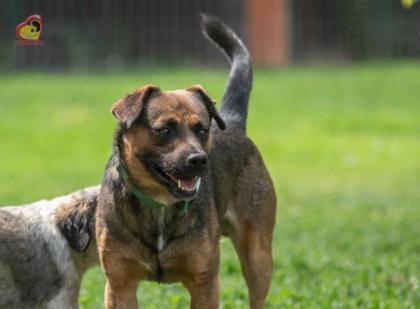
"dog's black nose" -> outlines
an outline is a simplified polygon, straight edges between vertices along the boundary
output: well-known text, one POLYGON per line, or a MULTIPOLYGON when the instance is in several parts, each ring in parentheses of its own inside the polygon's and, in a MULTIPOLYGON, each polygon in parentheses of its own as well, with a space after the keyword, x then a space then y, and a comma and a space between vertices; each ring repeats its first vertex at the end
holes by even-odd
POLYGON ((195 168, 202 168, 206 166, 207 162, 207 157, 205 154, 195 153, 196 154, 191 154, 187 156, 187 158, 186 163, 188 167, 195 168))

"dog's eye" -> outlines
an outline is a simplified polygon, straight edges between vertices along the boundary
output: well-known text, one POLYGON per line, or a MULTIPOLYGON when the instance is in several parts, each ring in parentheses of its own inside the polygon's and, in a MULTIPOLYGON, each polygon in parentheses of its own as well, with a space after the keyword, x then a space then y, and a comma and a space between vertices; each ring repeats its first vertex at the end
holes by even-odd
POLYGON ((209 131, 209 130, 204 127, 201 123, 199 123, 195 126, 194 130, 195 134, 200 138, 202 139, 206 139, 208 135, 209 131))
POLYGON ((171 129, 166 128, 162 128, 158 130, 158 133, 163 136, 167 136, 171 133, 170 130, 171 129))

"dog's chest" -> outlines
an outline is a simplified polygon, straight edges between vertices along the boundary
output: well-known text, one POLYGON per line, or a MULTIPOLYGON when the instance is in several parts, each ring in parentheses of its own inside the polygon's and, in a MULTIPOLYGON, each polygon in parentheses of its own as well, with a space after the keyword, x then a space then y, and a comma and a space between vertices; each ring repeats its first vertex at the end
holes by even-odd
POLYGON ((172 213, 167 210, 161 209, 153 209, 149 213, 144 215, 139 223, 139 226, 141 230, 142 239, 154 254, 159 254, 176 238, 182 237, 186 232, 188 228, 188 222, 185 222, 184 218, 180 217, 175 213, 172 213))
POLYGON ((157 235, 156 246, 155 248, 158 253, 161 252, 165 245, 165 234, 164 236, 165 228, 164 220, 163 216, 162 216, 158 218, 157 227, 157 235))
POLYGON ((190 273, 190 268, 195 263, 187 262, 189 258, 193 258, 190 253, 201 245, 194 242, 196 241, 191 241, 191 237, 195 238, 204 231, 195 225, 196 220, 194 215, 173 215, 154 210, 152 215, 143 216, 144 221, 140 222, 139 227, 142 227, 140 232, 142 245, 139 248, 136 258, 141 271, 144 275, 143 279, 161 282, 172 282, 179 281, 179 273, 190 273))

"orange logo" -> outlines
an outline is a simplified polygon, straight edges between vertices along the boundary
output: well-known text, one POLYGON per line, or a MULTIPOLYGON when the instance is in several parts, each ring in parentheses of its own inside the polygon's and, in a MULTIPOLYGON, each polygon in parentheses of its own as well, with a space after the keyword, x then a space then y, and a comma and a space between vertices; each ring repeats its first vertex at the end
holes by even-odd
POLYGON ((16 35, 17 39, 16 43, 19 45, 40 45, 43 43, 40 39, 41 34, 42 30, 42 17, 39 15, 31 15, 23 22, 17 25, 16 30, 16 35))

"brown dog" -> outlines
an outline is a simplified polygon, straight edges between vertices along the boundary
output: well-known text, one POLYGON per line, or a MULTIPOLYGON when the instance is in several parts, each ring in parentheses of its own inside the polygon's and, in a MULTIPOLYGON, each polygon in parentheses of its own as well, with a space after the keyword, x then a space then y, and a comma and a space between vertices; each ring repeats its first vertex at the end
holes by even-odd
POLYGON ((114 104, 112 111, 119 122, 111 158, 106 169, 99 199, 97 217, 97 240, 101 263, 107 279, 105 295, 106 308, 137 308, 136 289, 140 280, 150 280, 162 282, 182 282, 191 295, 191 308, 217 308, 219 303, 219 240, 222 234, 230 237, 239 256, 249 292, 251 308, 263 308, 270 284, 272 265, 271 247, 275 216, 276 199, 272 182, 257 148, 246 136, 245 131, 248 100, 252 82, 252 72, 249 54, 240 39, 228 28, 215 18, 203 16, 203 32, 224 51, 232 62, 230 78, 222 104, 220 115, 215 108, 214 103, 200 86, 193 86, 184 90, 164 91, 153 85, 143 86, 114 104), (218 127, 211 125, 213 119, 218 127))

